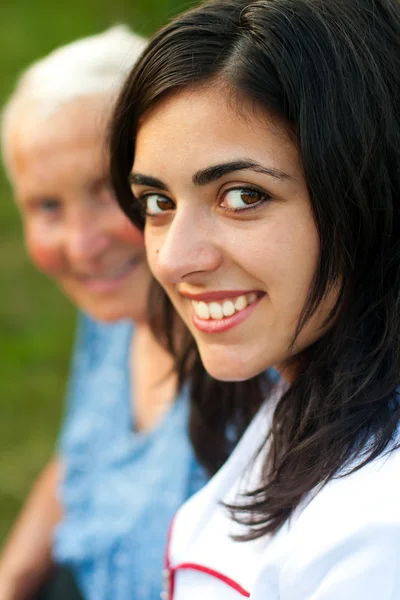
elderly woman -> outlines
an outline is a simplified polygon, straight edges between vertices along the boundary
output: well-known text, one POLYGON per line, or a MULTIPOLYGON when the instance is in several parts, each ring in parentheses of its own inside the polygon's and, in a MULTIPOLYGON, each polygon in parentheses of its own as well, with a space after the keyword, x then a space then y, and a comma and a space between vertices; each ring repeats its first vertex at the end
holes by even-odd
POLYGON ((78 334, 70 382, 66 417, 57 449, 37 481, 6 544, 0 562, 0 600, 20 600, 39 597, 96 600, 159 600, 162 564, 169 521, 179 506, 207 481, 204 470, 196 463, 187 434, 187 391, 178 392, 170 357, 151 334, 147 318, 147 297, 150 280, 142 235, 121 213, 109 185, 107 153, 103 151, 107 119, 126 72, 144 46, 144 41, 121 26, 97 36, 76 42, 52 53, 26 70, 4 110, 2 127, 4 160, 24 226, 26 246, 34 265, 53 279, 80 310, 78 334))

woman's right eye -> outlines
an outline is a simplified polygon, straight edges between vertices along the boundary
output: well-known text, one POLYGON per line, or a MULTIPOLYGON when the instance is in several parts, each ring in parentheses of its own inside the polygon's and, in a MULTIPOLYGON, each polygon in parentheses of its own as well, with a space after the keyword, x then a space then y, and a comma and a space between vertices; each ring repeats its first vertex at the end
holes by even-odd
POLYGON ((170 199, 166 197, 159 194, 146 194, 140 198, 140 200, 147 216, 154 216, 158 215, 175 208, 174 202, 170 199))
POLYGON ((59 212, 61 208, 61 204, 59 200, 55 199, 49 199, 45 199, 39 200, 35 203, 36 205, 36 209, 43 213, 47 215, 54 215, 59 212))

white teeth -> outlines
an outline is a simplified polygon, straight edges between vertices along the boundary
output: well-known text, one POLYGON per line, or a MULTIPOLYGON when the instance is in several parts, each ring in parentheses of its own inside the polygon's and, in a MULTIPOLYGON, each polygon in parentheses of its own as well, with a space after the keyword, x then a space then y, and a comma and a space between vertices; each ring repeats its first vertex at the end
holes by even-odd
POLYGON ((209 307, 210 315, 212 319, 222 319, 223 317, 223 312, 222 308, 220 304, 216 302, 210 302, 209 307))
POLYGON ((215 301, 208 303, 201 301, 199 302, 192 299, 192 304, 195 313, 198 318, 204 320, 212 319, 215 320, 220 320, 225 317, 229 317, 245 309, 249 305, 255 302, 259 298, 255 292, 250 292, 249 294, 240 296, 235 299, 226 299, 220 303, 215 301))
POLYGON ((235 313, 235 306, 233 302, 229 300, 225 300, 223 303, 222 308, 223 315, 226 317, 231 316, 235 313))
POLYGON ((195 304, 194 302, 195 311, 198 317, 206 320, 210 318, 210 313, 209 308, 205 302, 196 302, 195 304))
POLYGON ((235 307, 236 311, 240 311, 244 309, 247 305, 248 303, 246 297, 247 296, 241 295, 243 296, 239 296, 235 301, 235 307))

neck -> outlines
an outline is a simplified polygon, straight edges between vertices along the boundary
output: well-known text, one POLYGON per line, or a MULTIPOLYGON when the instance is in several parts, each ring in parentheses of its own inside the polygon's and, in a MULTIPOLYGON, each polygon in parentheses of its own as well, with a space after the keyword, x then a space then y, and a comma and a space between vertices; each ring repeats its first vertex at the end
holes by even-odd
POLYGON ((168 352, 162 347, 154 336, 148 322, 138 322, 136 326, 135 334, 132 341, 131 356, 131 368, 135 402, 136 425, 139 430, 149 429, 160 421, 174 401, 176 396, 177 380, 174 370, 174 361, 168 352))

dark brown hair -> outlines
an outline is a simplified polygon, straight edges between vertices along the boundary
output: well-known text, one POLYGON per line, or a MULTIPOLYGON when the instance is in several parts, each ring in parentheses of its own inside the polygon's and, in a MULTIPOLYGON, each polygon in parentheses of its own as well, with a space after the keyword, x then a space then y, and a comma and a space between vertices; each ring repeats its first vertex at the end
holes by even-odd
MULTIPOLYGON (((259 489, 248 495, 233 511, 235 519, 250 526, 248 538, 276 531, 311 489, 348 470, 358 468, 388 449, 399 421, 399 407, 396 390, 400 375, 400 10, 396 0, 218 0, 182 14, 158 33, 151 41, 127 81, 116 108, 111 135, 111 164, 113 180, 122 209, 142 229, 145 221, 127 183, 135 152, 135 137, 140 117, 162 98, 188 86, 219 79, 283 119, 294 134, 300 154, 320 243, 320 261, 298 327, 298 333, 333 285, 341 284, 341 292, 331 316, 336 321, 327 334, 296 357, 298 377, 276 407, 272 428, 269 434, 270 448, 259 489)), ((193 415, 205 415, 216 432, 215 445, 225 433, 230 420, 239 422, 259 405, 262 386, 259 378, 237 384, 218 383, 205 374, 191 338, 184 351, 171 343, 173 318, 164 300, 163 327, 183 378, 192 378, 194 400, 193 415), (218 409, 226 402, 229 410, 218 409)), ((193 439, 200 458, 213 461, 212 451, 193 427, 193 439)))

